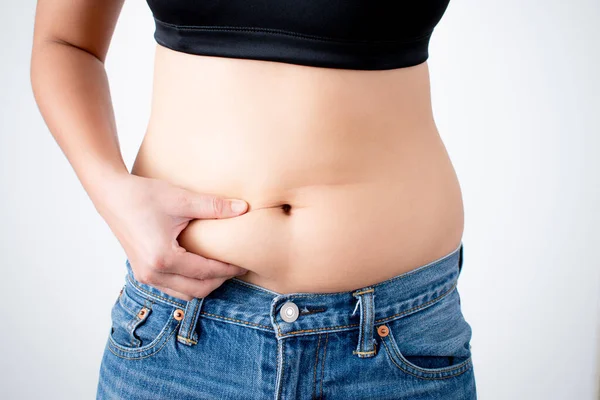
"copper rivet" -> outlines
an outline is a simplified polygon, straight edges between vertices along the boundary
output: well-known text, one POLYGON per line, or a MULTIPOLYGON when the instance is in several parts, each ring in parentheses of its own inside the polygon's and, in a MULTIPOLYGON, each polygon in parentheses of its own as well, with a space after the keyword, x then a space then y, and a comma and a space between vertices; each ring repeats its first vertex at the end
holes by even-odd
POLYGON ((174 313, 174 317, 175 319, 180 321, 181 320, 184 318, 184 311, 180 309, 176 309, 174 313))
POLYGON ((146 311, 148 311, 144 308, 143 308, 139 311, 138 316, 140 318, 144 318, 145 314, 146 316, 146 311))
POLYGON ((389 329, 384 325, 382 325, 377 328, 377 329, 379 336, 384 337, 388 335, 389 333, 389 329))

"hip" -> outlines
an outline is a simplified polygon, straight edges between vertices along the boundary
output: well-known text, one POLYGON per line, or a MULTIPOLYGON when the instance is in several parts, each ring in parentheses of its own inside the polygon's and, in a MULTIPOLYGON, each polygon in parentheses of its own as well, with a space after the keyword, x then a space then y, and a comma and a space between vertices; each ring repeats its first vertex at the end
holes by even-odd
POLYGON ((111 327, 100 369, 97 398, 157 399, 174 398, 204 399, 209 398, 236 399, 242 396, 249 399, 405 399, 477 399, 471 347, 472 328, 463 315, 457 285, 463 264, 463 243, 456 249, 434 261, 376 284, 336 293, 279 293, 233 278, 205 297, 183 301, 137 281, 128 262, 125 283, 112 308, 111 327))

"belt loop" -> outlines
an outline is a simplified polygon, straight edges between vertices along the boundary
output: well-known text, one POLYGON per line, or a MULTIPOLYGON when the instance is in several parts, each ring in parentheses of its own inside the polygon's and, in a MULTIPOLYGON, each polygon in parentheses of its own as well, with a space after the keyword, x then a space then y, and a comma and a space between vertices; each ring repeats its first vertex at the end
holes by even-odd
POLYGON ((360 308, 360 324, 358 344, 353 353, 360 358, 375 357, 376 351, 374 332, 374 287, 366 287, 352 293, 352 295, 358 299, 357 304, 360 308))
POLYGON ((184 313, 184 317, 181 322, 177 338, 180 343, 190 346, 197 344, 198 336, 196 326, 204 298, 193 298, 192 300, 188 301, 184 313))

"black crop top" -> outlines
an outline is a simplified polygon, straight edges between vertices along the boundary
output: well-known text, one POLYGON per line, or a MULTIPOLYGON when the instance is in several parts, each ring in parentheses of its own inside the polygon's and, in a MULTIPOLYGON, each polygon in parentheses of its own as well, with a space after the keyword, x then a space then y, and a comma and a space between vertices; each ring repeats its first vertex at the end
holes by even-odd
POLYGON ((146 0, 156 21, 154 37, 157 43, 174 50, 186 53, 227 57, 266 60, 312 66, 349 69, 378 70, 407 67, 419 64, 428 59, 428 48, 431 35, 447 8, 449 0, 146 0))

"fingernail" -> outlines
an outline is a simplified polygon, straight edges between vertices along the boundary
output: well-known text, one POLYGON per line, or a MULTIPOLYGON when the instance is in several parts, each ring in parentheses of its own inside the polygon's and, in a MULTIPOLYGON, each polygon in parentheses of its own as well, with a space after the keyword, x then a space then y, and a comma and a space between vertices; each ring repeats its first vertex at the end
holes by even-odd
POLYGON ((232 211, 237 212, 243 212, 246 208, 246 202, 242 200, 232 200, 231 203, 231 207, 232 211))
POLYGON ((245 274, 249 271, 244 269, 242 271, 237 274, 236 275, 236 276, 240 276, 245 274))

